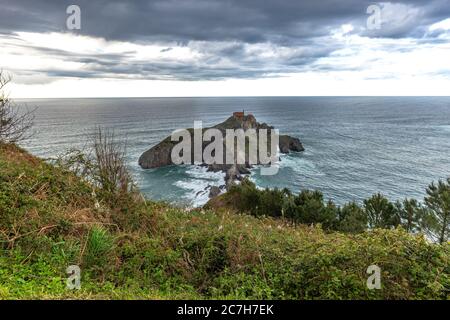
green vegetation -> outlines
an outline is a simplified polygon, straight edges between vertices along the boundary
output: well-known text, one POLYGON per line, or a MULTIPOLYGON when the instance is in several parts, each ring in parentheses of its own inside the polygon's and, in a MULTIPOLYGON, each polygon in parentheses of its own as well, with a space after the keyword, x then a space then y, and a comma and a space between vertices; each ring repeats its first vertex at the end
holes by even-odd
POLYGON ((436 186, 433 182, 427 189, 427 196, 425 199, 426 204, 433 214, 434 219, 432 224, 431 233, 438 237, 439 241, 442 243, 448 241, 450 233, 450 177, 446 182, 440 180, 436 186))
MULTIPOLYGON (((134 190, 110 193, 101 189, 101 185, 75 175, 67 166, 74 167, 74 161, 49 164, 10 144, 0 146, 0 298, 8 299, 27 298, 62 299, 68 298, 85 299, 177 299, 182 298, 205 299, 213 298, 302 299, 448 299, 450 286, 450 247, 448 243, 433 244, 421 236, 412 235, 401 229, 377 229, 362 232, 361 226, 366 223, 365 209, 355 204, 348 204, 339 210, 330 202, 324 204, 321 193, 306 191, 295 197, 287 191, 260 191, 266 196, 256 203, 265 203, 253 211, 258 217, 233 212, 225 208, 185 210, 145 200, 134 190), (82 271, 81 290, 66 290, 66 268, 70 265, 79 265, 82 271), (382 269, 382 290, 370 290, 366 287, 367 269, 373 263, 382 269), (322 221, 324 230, 318 225, 308 226, 316 221, 310 210, 315 210, 322 221), (292 217, 306 220, 307 224, 292 225, 292 217), (277 218, 268 217, 272 211, 277 213, 277 218), (344 232, 331 232, 332 227, 344 232), (335 210, 339 212, 338 218, 334 217, 335 210)), ((262 195, 253 191, 251 184, 244 183, 241 203, 262 195)))
POLYGON ((311 225, 320 224, 325 231, 336 231, 348 233, 361 233, 368 229, 393 229, 400 227, 410 233, 423 233, 430 238, 435 239, 440 243, 447 243, 450 229, 450 177, 447 182, 439 181, 437 185, 431 184, 427 190, 427 196, 423 206, 413 199, 406 199, 402 202, 391 203, 386 197, 379 193, 364 201, 362 207, 353 202, 340 207, 330 201, 325 202, 322 193, 318 191, 303 190, 297 195, 292 194, 289 190, 269 189, 259 190, 249 179, 244 179, 241 184, 233 186, 229 192, 209 202, 208 207, 213 208, 227 207, 238 212, 246 212, 256 216, 267 216, 287 219, 297 224, 304 224, 311 225))
POLYGON ((0 68, 0 143, 17 143, 24 140, 29 137, 29 131, 32 126, 34 118, 34 110, 22 110, 21 113, 13 102, 5 92, 5 88, 11 80, 10 76, 3 73, 3 72, 0 68))

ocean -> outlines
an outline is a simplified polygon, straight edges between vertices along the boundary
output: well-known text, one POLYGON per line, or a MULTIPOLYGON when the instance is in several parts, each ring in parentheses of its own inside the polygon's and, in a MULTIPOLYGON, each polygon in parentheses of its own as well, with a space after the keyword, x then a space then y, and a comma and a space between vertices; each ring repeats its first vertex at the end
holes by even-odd
POLYGON ((138 159, 141 154, 177 129, 192 127, 195 121, 203 120, 203 126, 209 126, 223 121, 235 111, 243 111, 254 114, 258 122, 265 122, 278 128, 282 134, 288 134, 301 140, 306 150, 301 153, 282 155, 279 173, 274 176, 261 176, 258 169, 252 170, 251 179, 260 187, 286 187, 295 192, 304 189, 317 189, 323 192, 326 199, 330 199, 340 204, 350 201, 359 202, 377 192, 381 192, 392 200, 410 197, 422 200, 428 183, 450 176, 450 97, 248 97, 218 98, 111 98, 79 99, 17 99, 16 103, 37 108, 33 137, 21 145, 34 154, 46 158, 54 157, 71 148, 85 148, 88 136, 98 126, 113 129, 117 137, 127 142, 127 163, 140 190, 149 198, 167 201, 177 205, 194 207, 204 204, 208 199, 207 185, 223 185, 223 174, 206 172, 205 168, 192 166, 172 167, 144 170, 137 165, 138 159))

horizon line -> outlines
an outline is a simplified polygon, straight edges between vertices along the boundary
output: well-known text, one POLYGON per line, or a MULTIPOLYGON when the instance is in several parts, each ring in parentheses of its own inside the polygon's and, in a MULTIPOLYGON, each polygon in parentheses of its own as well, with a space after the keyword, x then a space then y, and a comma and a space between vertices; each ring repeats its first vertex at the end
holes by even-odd
POLYGON ((169 98, 173 99, 194 98, 346 98, 365 97, 369 98, 398 97, 406 98, 409 97, 419 97, 430 98, 435 97, 450 98, 450 95, 267 95, 269 96, 261 95, 262 96, 256 95, 243 96, 238 95, 234 96, 122 96, 118 97, 114 96, 99 96, 69 97, 16 97, 10 96, 10 99, 14 100, 35 99, 35 100, 40 99, 154 99, 169 98))

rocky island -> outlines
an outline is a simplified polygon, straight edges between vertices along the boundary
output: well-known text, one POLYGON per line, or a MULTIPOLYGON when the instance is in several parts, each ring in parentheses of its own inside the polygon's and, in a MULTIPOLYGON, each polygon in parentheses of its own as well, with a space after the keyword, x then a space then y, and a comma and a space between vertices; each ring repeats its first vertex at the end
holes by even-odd
MULTIPOLYGON (((169 136, 142 154, 139 159, 139 165, 144 169, 155 168, 172 165, 174 164, 171 157, 172 150, 179 141, 172 141, 171 136, 169 136)), ((266 129, 269 133, 274 127, 264 123, 259 123, 253 115, 242 112, 233 112, 235 113, 223 122, 211 127, 220 130, 224 136, 227 129, 243 129, 245 133, 248 129, 255 129, 257 133, 261 129, 266 129)), ((242 175, 249 174, 252 167, 246 159, 245 164, 215 164, 210 164, 202 163, 201 166, 207 166, 209 171, 217 172, 222 170, 225 174, 225 180, 227 189, 235 180, 241 180, 242 175)), ((304 151, 304 147, 298 138, 279 134, 279 152, 284 154, 292 152, 299 152, 304 151)), ((211 187, 210 195, 213 196, 220 193, 220 188, 216 187, 211 187)), ((203 150, 212 142, 204 141, 202 145, 203 150)), ((191 128, 188 130, 192 137, 195 130, 191 128)), ((210 128, 203 128, 204 131, 210 128)), ((194 164, 193 159, 191 164, 194 164)))

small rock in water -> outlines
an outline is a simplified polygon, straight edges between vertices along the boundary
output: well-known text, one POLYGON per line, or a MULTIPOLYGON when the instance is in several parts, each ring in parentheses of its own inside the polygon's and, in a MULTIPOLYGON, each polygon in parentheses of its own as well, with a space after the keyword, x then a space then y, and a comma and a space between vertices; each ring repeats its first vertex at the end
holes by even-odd
POLYGON ((209 194, 209 198, 212 198, 217 196, 221 193, 221 189, 219 187, 215 186, 211 186, 209 194))

